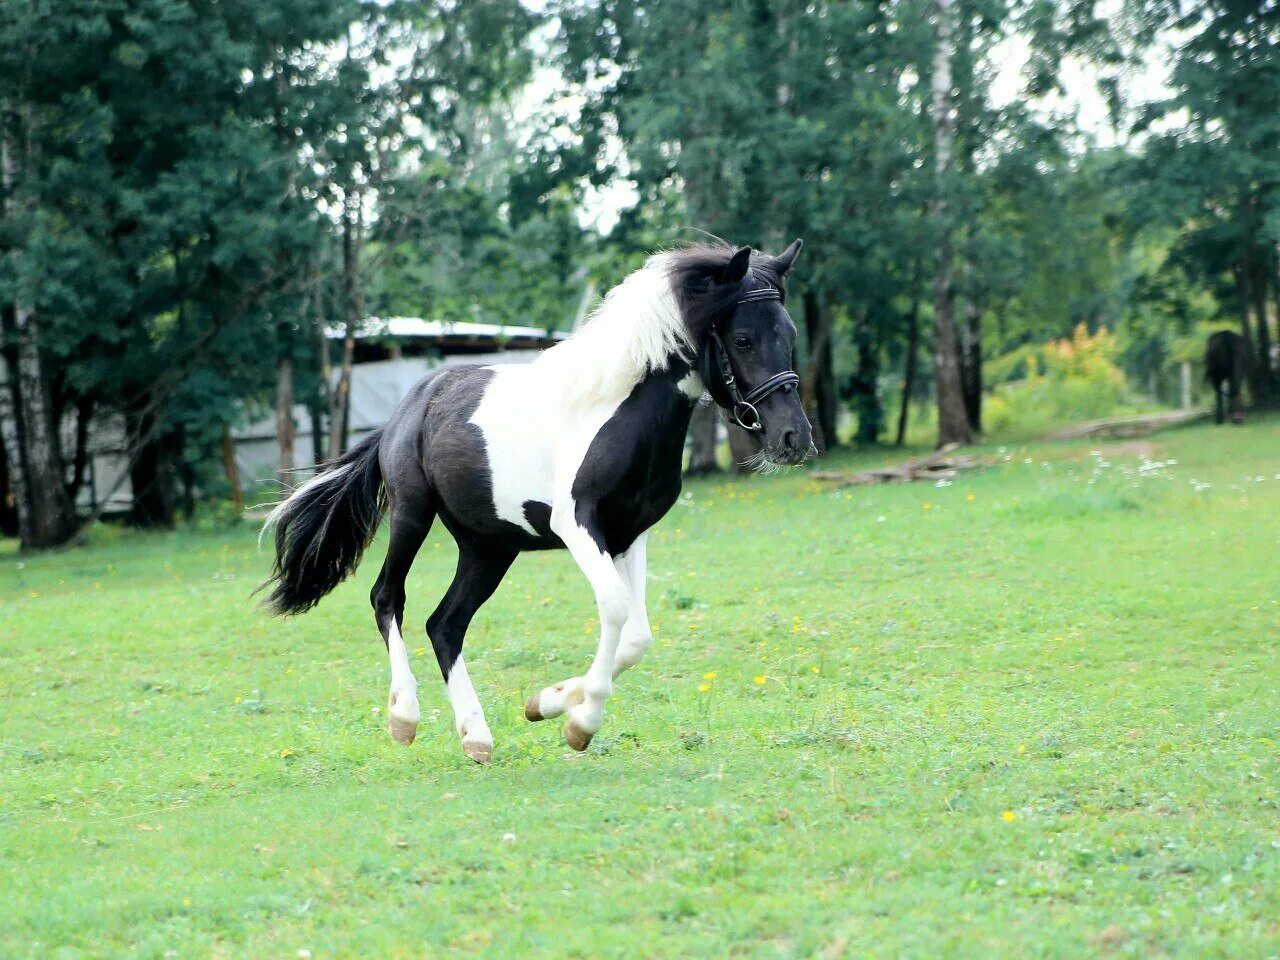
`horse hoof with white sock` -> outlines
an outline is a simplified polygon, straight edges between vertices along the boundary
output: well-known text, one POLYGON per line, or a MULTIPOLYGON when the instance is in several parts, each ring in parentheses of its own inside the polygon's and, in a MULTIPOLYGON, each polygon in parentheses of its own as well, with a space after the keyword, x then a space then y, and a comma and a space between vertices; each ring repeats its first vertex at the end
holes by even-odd
POLYGON ((586 674, 543 689, 525 704, 530 722, 565 715, 564 738, 573 750, 585 750, 601 727, 614 680, 641 659, 651 639, 645 603, 647 533, 679 497, 685 436, 694 406, 705 393, 759 442, 759 464, 799 464, 812 450, 812 432, 801 405, 793 362, 796 328, 785 309, 785 280, 802 245, 798 240, 776 258, 744 247, 700 246, 655 255, 611 291, 587 324, 527 365, 453 366, 434 371, 410 390, 385 426, 367 435, 273 510, 263 530, 274 528, 276 554, 266 605, 277 614, 301 613, 314 606, 354 570, 386 512, 391 520, 387 555, 369 599, 391 663, 388 729, 397 743, 413 743, 420 719, 416 685, 403 636, 406 576, 437 515, 458 544, 458 570, 425 627, 446 685, 464 755, 479 764, 491 762, 494 742, 462 654, 466 629, 522 551, 567 548, 595 594, 601 627, 595 656, 586 674))
POLYGON ((419 707, 415 697, 401 696, 392 690, 388 700, 388 730, 393 740, 404 745, 411 745, 415 740, 420 719, 419 707))

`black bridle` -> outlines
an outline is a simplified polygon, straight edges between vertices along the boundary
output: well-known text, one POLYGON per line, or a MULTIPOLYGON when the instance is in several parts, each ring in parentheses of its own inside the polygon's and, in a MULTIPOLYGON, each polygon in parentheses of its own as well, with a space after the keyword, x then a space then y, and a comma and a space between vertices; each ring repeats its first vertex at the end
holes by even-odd
MULTIPOLYGON (((711 332, 713 348, 725 388, 732 402, 731 412, 739 427, 752 432, 763 431, 763 425, 755 404, 777 390, 788 392, 799 384, 800 378, 793 370, 779 372, 743 394, 739 389, 728 353, 717 328, 713 324, 711 332), (744 415, 751 419, 744 421, 744 415)), ((735 306, 747 303, 766 301, 781 301, 781 294, 776 288, 766 287, 745 294, 738 299, 735 306)))

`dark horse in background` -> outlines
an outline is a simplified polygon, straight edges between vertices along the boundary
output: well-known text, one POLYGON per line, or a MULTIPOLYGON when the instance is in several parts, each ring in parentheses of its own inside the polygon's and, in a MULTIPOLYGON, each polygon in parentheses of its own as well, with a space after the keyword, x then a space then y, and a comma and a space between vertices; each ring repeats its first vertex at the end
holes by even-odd
POLYGON ((1243 422, 1242 387, 1248 368, 1249 357, 1245 341, 1240 334, 1230 330, 1222 330, 1212 334, 1207 341, 1205 356, 1206 377, 1215 392, 1215 419, 1218 424, 1224 423, 1228 410, 1233 423, 1239 424, 1243 422))
POLYGON ((601 637, 587 672, 541 690, 524 707, 529 721, 567 715, 563 734, 571 747, 582 751, 601 727, 614 679, 638 662, 652 641, 645 603, 647 535, 678 499, 685 439, 692 411, 705 391, 760 441, 759 462, 798 464, 813 451, 811 430, 801 406, 792 362, 796 329, 785 308, 785 279, 802 245, 797 241, 778 257, 731 247, 701 246, 657 255, 610 292, 587 325, 527 365, 449 367, 430 374, 410 391, 384 427, 363 439, 288 498, 267 521, 275 530, 276 558, 267 605, 280 615, 307 611, 353 571, 387 510, 391 526, 386 558, 370 597, 390 661, 389 730, 397 742, 412 743, 420 718, 417 690, 402 632, 406 575, 437 516, 459 546, 456 576, 426 626, 450 699, 464 753, 477 763, 489 762, 494 742, 461 654, 471 620, 522 551, 565 547, 586 577, 597 601, 601 637))

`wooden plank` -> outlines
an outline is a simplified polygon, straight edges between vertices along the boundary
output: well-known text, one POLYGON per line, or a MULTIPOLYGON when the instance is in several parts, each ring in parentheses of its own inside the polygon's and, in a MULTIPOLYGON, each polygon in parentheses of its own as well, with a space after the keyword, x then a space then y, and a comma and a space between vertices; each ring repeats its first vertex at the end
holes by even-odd
POLYGON ((856 473, 840 471, 812 471, 809 476, 816 481, 833 483, 840 486, 911 482, 919 480, 934 480, 949 479, 962 470, 973 469, 983 466, 984 462, 979 457, 968 455, 955 455, 958 444, 949 444, 926 457, 908 462, 899 466, 873 469, 856 473))
POLYGON ((1073 426, 1052 434, 1048 439, 1059 440, 1098 438, 1128 438, 1146 436, 1159 430, 1190 424, 1208 418, 1208 410, 1185 410, 1137 417, 1106 419, 1073 426))

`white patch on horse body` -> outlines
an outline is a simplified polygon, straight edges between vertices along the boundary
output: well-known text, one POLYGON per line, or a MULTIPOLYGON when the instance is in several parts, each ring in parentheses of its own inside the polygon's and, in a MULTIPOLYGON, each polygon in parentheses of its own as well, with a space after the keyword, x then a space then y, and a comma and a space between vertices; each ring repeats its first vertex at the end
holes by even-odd
POLYGON ((685 395, 695 401, 700 399, 703 395, 705 391, 705 387, 701 379, 696 372, 691 370, 686 376, 679 381, 677 388, 685 395))
POLYGON ((527 366, 509 365, 488 368, 493 375, 470 420, 483 433, 490 473, 493 502, 498 516, 532 534, 536 532, 525 517, 524 504, 532 500, 552 505, 561 489, 566 496, 594 437, 617 409, 618 403, 580 404, 566 397, 563 382, 549 381, 535 363, 527 366))
POLYGON ((281 502, 273 509, 264 522, 259 534, 259 546, 263 536, 286 515, 297 497, 313 488, 327 485, 341 479, 351 468, 353 464, 343 464, 331 470, 314 475, 293 491, 288 498, 281 502))
MULTIPOLYGON (((502 365, 485 368, 492 375, 470 421, 483 432, 495 508, 498 516, 532 534, 536 533, 525 516, 524 503, 533 500, 552 505, 567 500, 580 465, 597 433, 647 374, 665 368, 674 356, 685 355, 691 348, 668 274, 667 256, 659 254, 613 289, 585 325, 568 339, 544 352, 530 365, 502 365)), ((692 373, 680 383, 690 396, 701 396, 702 384, 692 373)))

